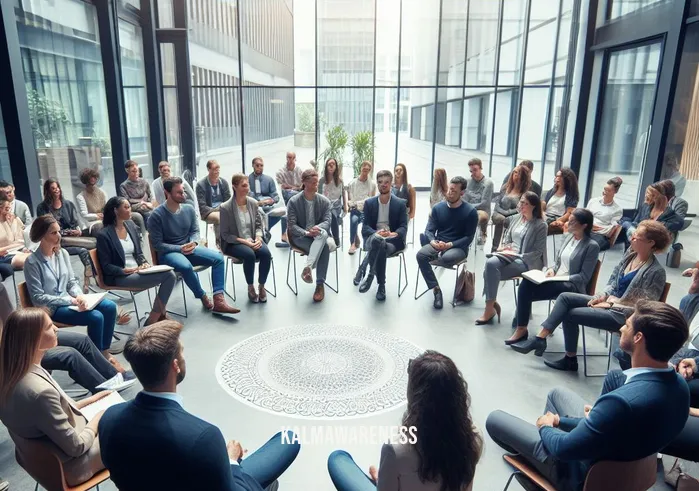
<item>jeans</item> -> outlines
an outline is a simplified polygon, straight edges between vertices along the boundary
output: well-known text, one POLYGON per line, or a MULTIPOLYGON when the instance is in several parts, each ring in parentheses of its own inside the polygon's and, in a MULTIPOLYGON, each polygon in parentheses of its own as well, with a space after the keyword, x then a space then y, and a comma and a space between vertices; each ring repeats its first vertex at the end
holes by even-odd
POLYGON ((691 324, 693 319, 699 310, 699 293, 694 293, 696 294, 689 293, 682 298, 680 302, 679 309, 685 318, 688 324, 691 324))
POLYGON ((262 488, 266 488, 281 476, 296 458, 300 450, 300 443, 288 443, 293 441, 294 437, 292 432, 287 431, 288 439, 283 439, 280 431, 267 441, 264 445, 244 459, 239 461, 239 465, 244 472, 255 479, 259 483, 262 488))
POLYGON ((272 256, 266 244, 263 243, 261 247, 256 251, 244 244, 226 244, 225 249, 226 254, 243 261, 243 269, 247 284, 250 286, 254 284, 254 276, 255 264, 258 259, 260 263, 259 270, 259 284, 265 284, 271 267, 272 256))
POLYGON ((342 223, 342 218, 340 218, 340 211, 336 210, 331 210, 331 234, 335 242, 338 247, 341 245, 340 240, 340 227, 342 223))
MULTIPOLYGON (((281 191, 283 200, 285 205, 288 204, 289 199, 298 193, 300 191, 283 189, 281 191)), ((282 234, 287 234, 287 217, 285 216, 281 217, 282 229, 282 234)), ((271 229, 273 223, 270 223, 269 228, 271 229)))
POLYGON ((11 264, 13 256, 5 256, 0 258, 0 271, 1 281, 3 281, 9 277, 15 275, 11 264))
POLYGON ((542 327, 552 332, 559 324, 563 324, 565 351, 569 353, 576 353, 578 342, 580 324, 593 328, 602 329, 612 332, 617 332, 626 321, 624 313, 611 309, 592 308, 586 305, 593 297, 587 295, 567 292, 562 294, 558 297, 551 313, 546 320, 542 323, 542 327))
POLYGON ((518 296, 516 309, 517 326, 526 327, 529 321, 533 302, 545 300, 555 300, 562 293, 575 291, 575 286, 569 282, 553 281, 537 285, 524 278, 520 283, 518 290, 518 296))
POLYGON ((104 351, 110 347, 114 331, 117 313, 117 307, 115 303, 109 300, 104 299, 90 311, 79 312, 71 309, 67 306, 60 307, 53 313, 52 320, 58 322, 73 325, 86 325, 88 336, 99 350, 104 351))
POLYGON ((198 275, 193 269, 194 266, 208 266, 212 268, 212 273, 213 295, 223 294, 225 285, 225 269, 224 260, 222 254, 202 246, 197 246, 191 254, 185 255, 180 252, 172 252, 164 254, 159 259, 160 263, 173 267, 176 272, 181 274, 184 281, 197 299, 203 298, 205 292, 201 286, 198 275))
POLYGON ((356 209, 352 209, 350 212, 350 246, 356 239, 359 225, 364 222, 364 213, 356 209))
POLYGON ((293 237, 293 244, 294 246, 304 251, 307 255, 305 267, 316 268, 317 273, 316 278, 316 283, 320 284, 324 283, 327 273, 329 262, 329 258, 330 252, 327 244, 328 234, 326 230, 321 229, 321 233, 315 237, 293 237))
POLYGON ((529 269, 521 259, 516 259, 512 262, 508 263, 498 257, 494 256, 487 259, 484 268, 484 293, 486 297, 486 301, 496 300, 500 281, 507 280, 518 276, 529 269))
POLYGON ((69 375, 75 382, 89 390, 93 394, 99 392, 96 387, 118 374, 117 370, 100 352, 88 336, 62 329, 57 334, 59 345, 46 351, 41 362, 41 366, 48 371, 56 370, 67 371, 69 375))
POLYGON ((610 247, 610 242, 609 238, 605 235, 596 233, 591 233, 590 238, 596 242, 599 246, 600 252, 608 250, 610 247))
POLYGON ((338 491, 376 491, 376 485, 360 468, 355 462, 350 454, 342 450, 336 450, 330 454, 327 464, 329 475, 335 487, 338 491))
POLYGON ((465 258, 467 254, 463 249, 457 248, 452 248, 446 251, 438 251, 429 244, 424 234, 420 234, 420 241, 423 246, 417 253, 416 257, 419 268, 426 283, 429 289, 433 289, 439 286, 435 273, 430 262, 439 258, 441 264, 449 267, 459 262, 465 258))
POLYGON ((136 273, 126 276, 117 276, 114 280, 114 286, 130 288, 141 288, 146 289, 158 287, 157 299, 153 306, 153 311, 163 314, 166 312, 166 306, 173 290, 176 284, 177 278, 174 272, 169 271, 143 275, 136 273))

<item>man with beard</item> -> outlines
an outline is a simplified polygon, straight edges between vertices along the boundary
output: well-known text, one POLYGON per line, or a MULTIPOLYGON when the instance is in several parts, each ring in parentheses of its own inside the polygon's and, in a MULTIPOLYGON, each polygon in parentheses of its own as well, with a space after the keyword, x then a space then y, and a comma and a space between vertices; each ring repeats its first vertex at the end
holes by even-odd
POLYGON ((111 474, 111 479, 120 490, 141 491, 159 489, 176 490, 259 491, 273 484, 296 458, 300 449, 299 443, 283 443, 297 441, 293 432, 284 437, 279 432, 259 449, 243 459, 246 452, 239 441, 231 440, 226 444, 220 429, 185 411, 183 398, 177 392, 177 385, 185 379, 186 369, 182 343, 179 338, 183 326, 175 321, 166 320, 137 331, 125 346, 124 354, 144 389, 134 400, 108 408, 99 422, 99 436, 102 461, 111 474))

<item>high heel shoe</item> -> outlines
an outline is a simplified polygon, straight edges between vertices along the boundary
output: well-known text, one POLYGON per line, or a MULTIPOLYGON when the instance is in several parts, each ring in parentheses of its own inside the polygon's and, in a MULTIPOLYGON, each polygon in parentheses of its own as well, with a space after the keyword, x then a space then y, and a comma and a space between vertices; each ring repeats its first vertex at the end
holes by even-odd
POLYGON ((496 301, 494 304, 494 308, 498 318, 498 325, 501 321, 501 307, 496 301))
POLYGON ((526 331, 523 335, 515 339, 510 339, 504 340, 505 345, 509 346, 512 345, 528 340, 528 331, 526 331))
POLYGON ((497 314, 495 313, 489 318, 484 320, 482 319, 476 319, 475 323, 476 325, 480 325, 493 324, 494 318, 495 318, 497 314))

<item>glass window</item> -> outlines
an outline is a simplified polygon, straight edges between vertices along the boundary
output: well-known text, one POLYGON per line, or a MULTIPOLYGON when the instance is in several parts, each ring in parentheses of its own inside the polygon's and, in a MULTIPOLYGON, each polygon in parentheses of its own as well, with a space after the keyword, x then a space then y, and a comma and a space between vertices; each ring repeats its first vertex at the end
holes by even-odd
POLYGON ((525 84, 545 84, 549 82, 552 76, 554 49, 556 47, 557 7, 553 9, 550 0, 532 0, 531 4, 530 21, 528 31, 528 38, 525 77, 525 84))
MULTIPOLYGON (((397 161, 405 164, 410 178, 410 183, 414 186, 431 186, 432 143, 434 138, 435 94, 435 88, 411 88, 410 93, 410 105, 400 105, 401 121, 405 112, 407 116, 406 126, 401 125, 398 135, 398 150, 397 161)), ((405 89, 401 88, 401 93, 405 89)))
POLYGON ((467 48, 466 81, 467 85, 494 85, 495 56, 497 48, 499 1, 485 1, 483 2, 471 2, 468 20, 468 37, 467 48))
POLYGON ((0 108, 0 179, 12 182, 12 176, 10 164, 6 135, 4 129, 4 122, 2 116, 2 112, 0 108))
POLYGON ((524 23, 526 11, 527 0, 504 0, 502 27, 501 46, 499 65, 499 77, 498 82, 499 86, 510 85, 517 85, 520 80, 522 49, 526 27, 524 23))
POLYGON ((15 8, 23 64, 24 76, 27 90, 30 116, 40 168, 40 175, 43 180, 52 177, 60 181, 65 198, 72 200, 84 187, 79 179, 80 172, 87 167, 98 169, 101 175, 101 184, 108 196, 116 193, 112 163, 110 137, 103 72, 95 7, 78 0, 58 0, 52 3, 42 2, 23 2, 24 8, 15 8))
POLYGON ((664 3, 668 3, 673 0, 609 0, 610 4, 608 7, 608 19, 612 20, 634 12, 664 3))
POLYGON ((542 147, 544 143, 545 129, 543 123, 546 119, 546 111, 549 93, 549 88, 529 88, 525 87, 523 90, 521 116, 518 139, 517 161, 528 160, 533 161, 534 169, 532 179, 538 182, 540 178, 542 147))
POLYGON ((439 40, 439 22, 440 0, 402 0, 402 11, 401 76, 401 86, 434 86, 437 82, 437 52, 439 40))
POLYGON ((596 136, 596 149, 593 165, 594 172, 590 196, 600 195, 607 180, 618 175, 623 178, 624 183, 616 197, 617 202, 625 208, 635 208, 638 201, 640 180, 644 168, 652 114, 655 98, 657 79, 661 48, 661 41, 647 45, 613 52, 608 55, 607 78, 604 82, 600 121, 596 136))
POLYGON ((375 110, 376 114, 375 131, 375 162, 379 168, 391 168, 395 162, 396 126, 397 110, 397 89, 376 88, 376 105, 375 110), (388 103, 384 100, 387 93, 389 97, 388 103))
POLYGON ((141 28, 119 19, 119 35, 122 79, 128 139, 128 148, 130 159, 137 161, 143 173, 143 177, 152 181, 153 168, 151 158, 147 97, 146 93, 143 50, 141 28))

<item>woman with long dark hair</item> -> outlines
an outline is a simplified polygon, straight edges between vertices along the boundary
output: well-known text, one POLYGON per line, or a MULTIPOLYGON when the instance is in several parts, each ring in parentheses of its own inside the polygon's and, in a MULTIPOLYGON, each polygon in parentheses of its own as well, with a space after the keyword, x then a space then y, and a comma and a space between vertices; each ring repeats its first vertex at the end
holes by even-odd
POLYGON ((328 459, 328 471, 337 491, 376 490, 381 491, 470 491, 483 446, 483 440, 474 425, 470 413, 471 402, 467 383, 453 361, 448 356, 429 350, 408 363, 407 409, 402 420, 403 441, 393 442, 384 444, 381 451, 380 468, 370 467, 368 476, 364 474, 347 452, 340 450, 333 452, 328 459))
POLYGON ((37 207, 37 216, 52 215, 60 227, 61 247, 67 251, 69 255, 77 255, 84 266, 84 272, 83 293, 88 293, 90 279, 94 274, 94 268, 88 250, 95 248, 96 242, 95 238, 86 237, 87 231, 81 230, 76 207, 72 202, 64 199, 60 184, 56 179, 50 178, 43 183, 43 195, 44 199, 37 207))
POLYGON ((340 168, 336 160, 331 157, 326 160, 323 175, 319 182, 319 193, 328 198, 331 202, 331 213, 332 217, 331 226, 331 232, 336 245, 340 247, 340 236, 339 229, 342 222, 343 212, 347 214, 347 203, 344 186, 340 172, 340 168))
POLYGON ((416 197, 416 192, 413 186, 409 183, 406 165, 402 163, 398 163, 395 167, 394 172, 394 178, 392 190, 392 194, 406 201, 409 219, 413 219, 415 215, 416 197))
POLYGON ((523 194, 529 190, 531 183, 531 178, 529 169, 523 165, 518 165, 510 174, 506 184, 502 187, 500 196, 496 202, 492 218, 494 229, 491 252, 495 252, 498 248, 500 244, 504 230, 508 224, 508 219, 518 213, 518 205, 523 194))
POLYGON ((151 267, 143 254, 139 231, 132 219, 131 205, 127 199, 122 197, 111 197, 104 206, 103 227, 97 238, 97 251, 105 285, 121 287, 147 289, 158 287, 158 293, 149 316, 145 323, 145 326, 166 318, 166 306, 172 291, 176 283, 176 274, 172 271, 164 271, 150 274, 146 270, 151 267))
POLYGON ((553 188, 548 191, 544 201, 542 207, 546 214, 546 222, 548 225, 548 234, 559 234, 563 233, 563 226, 568 220, 573 210, 577 207, 579 199, 579 192, 578 188, 577 177, 573 171, 567 167, 563 167, 555 175, 553 188))

